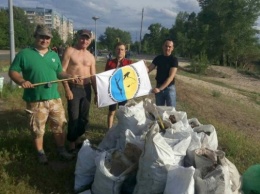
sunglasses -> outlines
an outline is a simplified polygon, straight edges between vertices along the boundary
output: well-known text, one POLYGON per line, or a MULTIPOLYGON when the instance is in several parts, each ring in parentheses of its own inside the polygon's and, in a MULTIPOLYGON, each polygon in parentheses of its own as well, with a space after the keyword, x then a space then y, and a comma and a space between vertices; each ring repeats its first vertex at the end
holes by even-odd
POLYGON ((49 40, 51 38, 49 36, 41 35, 37 36, 40 38, 38 39, 44 39, 49 40))

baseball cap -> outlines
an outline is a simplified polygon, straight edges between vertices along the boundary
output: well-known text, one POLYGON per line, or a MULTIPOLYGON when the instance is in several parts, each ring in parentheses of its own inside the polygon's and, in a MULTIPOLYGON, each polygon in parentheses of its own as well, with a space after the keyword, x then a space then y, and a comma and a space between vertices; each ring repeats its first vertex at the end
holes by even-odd
POLYGON ((92 35, 91 31, 90 31, 86 29, 81 29, 83 30, 79 30, 78 33, 79 36, 83 36, 84 35, 89 37, 90 39, 92 36, 92 35))
POLYGON ((40 24, 41 25, 37 25, 37 26, 34 33, 34 37, 38 35, 48 36, 48 37, 52 38, 53 37, 51 31, 47 26, 40 24))

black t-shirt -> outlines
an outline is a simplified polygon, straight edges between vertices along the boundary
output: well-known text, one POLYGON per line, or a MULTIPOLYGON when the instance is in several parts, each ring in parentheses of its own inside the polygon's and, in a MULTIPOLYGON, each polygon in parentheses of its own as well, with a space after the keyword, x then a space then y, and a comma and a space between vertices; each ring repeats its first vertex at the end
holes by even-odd
MULTIPOLYGON (((170 69, 174 67, 177 68, 178 68, 178 59, 175 57, 171 55, 169 56, 160 55, 156 57, 155 57, 152 63, 156 66, 157 66, 157 72, 156 76, 157 84, 160 85, 164 83, 165 81, 169 76, 170 69)), ((175 77, 172 82, 168 85, 171 85, 175 83, 175 77)))

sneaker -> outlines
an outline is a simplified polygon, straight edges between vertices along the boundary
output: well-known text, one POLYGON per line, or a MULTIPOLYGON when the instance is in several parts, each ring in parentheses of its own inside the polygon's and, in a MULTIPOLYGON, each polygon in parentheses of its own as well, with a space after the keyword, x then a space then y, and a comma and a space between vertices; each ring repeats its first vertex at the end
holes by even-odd
POLYGON ((48 164, 47 155, 46 157, 45 153, 41 154, 38 154, 38 157, 39 163, 46 165, 48 164))
POLYGON ((69 153, 65 150, 63 150, 59 152, 59 157, 60 155, 61 159, 66 160, 72 160, 75 156, 74 155, 69 153))

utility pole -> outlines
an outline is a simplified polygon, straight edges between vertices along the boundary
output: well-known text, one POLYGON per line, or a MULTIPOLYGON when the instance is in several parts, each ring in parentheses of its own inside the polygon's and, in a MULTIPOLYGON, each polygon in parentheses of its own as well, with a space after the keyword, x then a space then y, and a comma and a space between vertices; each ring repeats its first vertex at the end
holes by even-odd
POLYGON ((94 57, 95 55, 95 59, 97 59, 97 36, 96 25, 96 21, 100 18, 96 16, 93 16, 92 18, 95 22, 95 52, 94 50, 95 54, 94 57))
POLYGON ((143 21, 144 7, 142 10, 141 26, 140 33, 140 41, 139 54, 141 53, 142 45, 141 46, 142 36, 142 29, 143 21))
MULTIPOLYGON (((8 0, 9 6, 9 20, 10 24, 9 28, 10 36, 10 63, 12 63, 12 62, 15 57, 15 46, 14 33, 14 29, 13 14, 13 2, 12 0, 8 0)), ((14 86, 16 84, 12 81, 10 81, 10 84, 14 86)))

